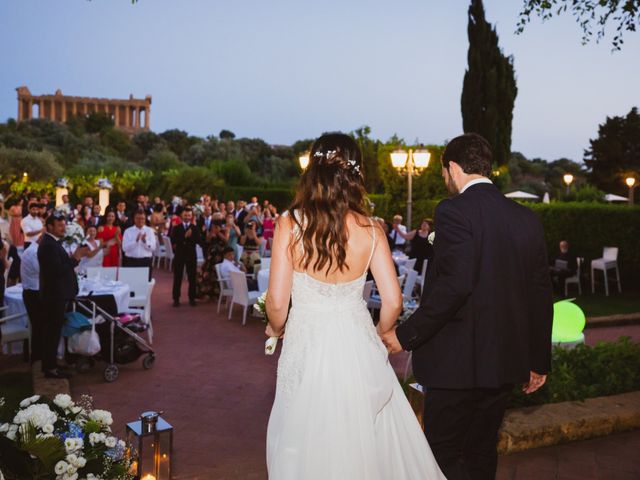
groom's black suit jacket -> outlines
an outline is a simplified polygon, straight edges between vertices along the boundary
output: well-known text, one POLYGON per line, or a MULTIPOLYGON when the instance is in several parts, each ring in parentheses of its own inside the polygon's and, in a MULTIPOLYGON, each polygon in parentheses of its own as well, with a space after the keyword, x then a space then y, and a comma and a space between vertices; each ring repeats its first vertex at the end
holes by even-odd
POLYGON ((508 199, 492 184, 482 183, 471 186, 463 193, 438 205, 435 215, 434 268, 430 268, 420 307, 396 332, 403 349, 413 351, 413 368, 417 380, 426 387, 456 389, 497 388, 510 383, 527 383, 531 370, 541 374, 548 373, 550 366, 552 316, 553 318, 552 293, 543 228, 540 222, 531 210, 508 199))

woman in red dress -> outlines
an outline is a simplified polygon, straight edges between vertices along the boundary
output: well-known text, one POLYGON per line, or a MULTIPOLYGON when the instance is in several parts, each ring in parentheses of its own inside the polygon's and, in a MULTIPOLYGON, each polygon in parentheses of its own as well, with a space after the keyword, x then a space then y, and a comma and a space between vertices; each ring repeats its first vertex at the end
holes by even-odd
POLYGON ((116 217, 114 211, 108 211, 104 217, 104 223, 98 229, 98 235, 95 237, 108 245, 111 245, 104 255, 103 262, 103 267, 116 267, 120 266, 120 253, 122 236, 120 227, 115 226, 116 217))

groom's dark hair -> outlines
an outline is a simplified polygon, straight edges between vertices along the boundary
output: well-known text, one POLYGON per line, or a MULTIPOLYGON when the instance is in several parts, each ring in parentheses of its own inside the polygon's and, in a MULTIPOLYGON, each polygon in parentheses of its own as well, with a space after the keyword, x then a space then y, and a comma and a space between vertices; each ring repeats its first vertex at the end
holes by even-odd
POLYGON ((476 174, 488 177, 492 174, 492 152, 490 144, 485 138, 478 134, 474 133, 469 133, 456 137, 447 144, 442 156, 442 164, 445 169, 449 170, 449 163, 452 161, 458 164, 466 174, 476 174))

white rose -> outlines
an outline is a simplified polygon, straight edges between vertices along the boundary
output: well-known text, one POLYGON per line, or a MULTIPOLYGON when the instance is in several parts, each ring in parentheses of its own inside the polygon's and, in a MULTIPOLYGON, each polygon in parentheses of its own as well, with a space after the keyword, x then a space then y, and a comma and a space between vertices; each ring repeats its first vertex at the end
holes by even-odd
POLYGON ((19 407, 21 408, 25 408, 28 407, 31 403, 29 398, 27 398, 23 400, 19 403, 19 407))
POLYGON ((82 438, 76 438, 75 441, 75 450, 79 450, 83 448, 84 444, 84 442, 82 438))
POLYGON ((33 403, 37 402, 40 398, 40 395, 32 395, 34 396, 30 397, 30 402, 33 403))
POLYGON ((75 465, 77 462, 78 458, 76 454, 71 453, 66 456, 66 461, 70 464, 75 465))
POLYGON ((70 453, 76 450, 76 444, 75 439, 71 438, 66 438, 64 442, 66 452, 70 453))
POLYGON ((78 458, 75 464, 77 468, 84 468, 86 465, 86 459, 83 457, 78 457, 78 458))
POLYGON ((76 406, 74 406, 70 408, 70 410, 71 412, 76 415, 83 411, 82 407, 76 406))
POLYGON ((123 449, 126 447, 126 443, 122 440, 118 440, 118 446, 123 449))
POLYGON ((67 468, 67 473, 70 475, 72 475, 77 472, 77 468, 73 465, 68 465, 67 468))
POLYGON ((64 410, 72 406, 73 404, 71 397, 67 394, 57 394, 53 400, 54 404, 64 410))
POLYGON ((45 434, 49 434, 53 433, 54 429, 54 426, 51 424, 46 424, 42 429, 45 434))
POLYGON ((17 425, 11 425, 6 435, 6 437, 10 439, 11 440, 15 440, 17 435, 18 427, 17 425))
POLYGON ((67 470, 68 465, 65 461, 61 460, 55 466, 55 472, 57 475, 61 475, 65 473, 67 470))
POLYGON ((117 439, 114 437, 108 437, 105 439, 105 443, 106 447, 110 448, 114 448, 115 447, 117 443, 117 439))
POLYGON ((9 423, 5 423, 1 425, 0 426, 0 433, 6 433, 9 429, 9 423))

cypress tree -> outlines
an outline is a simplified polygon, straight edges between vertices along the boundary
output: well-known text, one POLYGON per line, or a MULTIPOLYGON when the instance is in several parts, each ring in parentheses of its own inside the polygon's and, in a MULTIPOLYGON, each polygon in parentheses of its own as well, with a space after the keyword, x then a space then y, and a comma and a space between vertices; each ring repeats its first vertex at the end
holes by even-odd
POLYGON ((461 102, 464 133, 473 132, 483 135, 492 145, 495 163, 499 166, 507 163, 510 156, 513 110, 517 89, 513 64, 513 58, 504 56, 498 44, 498 37, 496 31, 486 19, 482 0, 472 0, 468 13, 469 18, 468 29, 469 44, 468 57, 468 68, 465 73, 461 102))

